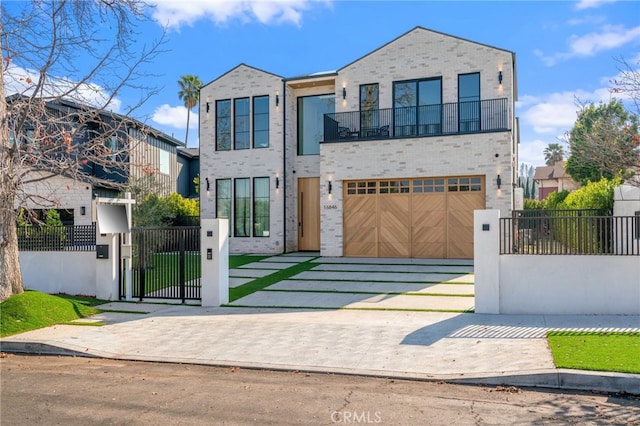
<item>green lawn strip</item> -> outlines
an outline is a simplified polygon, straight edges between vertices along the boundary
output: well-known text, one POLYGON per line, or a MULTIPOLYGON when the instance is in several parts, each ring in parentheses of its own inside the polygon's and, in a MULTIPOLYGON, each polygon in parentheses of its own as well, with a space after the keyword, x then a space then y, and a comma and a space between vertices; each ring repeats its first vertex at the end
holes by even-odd
POLYGON ((304 306, 281 306, 259 305, 241 305, 236 304, 232 305, 226 305, 227 307, 234 308, 243 308, 266 309, 316 310, 343 310, 366 311, 391 311, 414 312, 430 312, 453 313, 474 313, 473 309, 464 310, 442 309, 431 309, 409 308, 374 308, 352 307, 338 307, 304 306))
POLYGON ((317 293, 340 294, 352 294, 375 295, 397 295, 420 296, 433 296, 456 297, 474 297, 474 294, 454 294, 432 293, 411 292, 389 291, 382 292, 370 291, 353 291, 331 290, 298 289, 272 289, 266 288, 261 291, 278 292, 301 293, 317 293))
MULTIPOLYGON (((296 278, 296 281, 325 282, 345 282, 368 283, 374 284, 387 283, 399 283, 395 281, 384 280, 368 279, 357 280, 359 279, 334 279, 312 278, 296 278)), ((440 284, 463 285, 474 285, 474 282, 465 282, 435 281, 410 281, 406 280, 400 282, 403 284, 417 285, 424 284, 440 284)))
POLYGON ((229 301, 232 302, 240 298, 265 288, 276 283, 290 278, 300 273, 311 269, 318 265, 311 262, 309 262, 315 258, 309 258, 309 260, 302 262, 288 268, 276 271, 273 273, 263 277, 255 279, 243 285, 229 289, 229 301))
POLYGON ((565 331, 549 331, 547 337, 556 367, 561 368, 600 371, 605 371, 640 374, 640 332, 587 332, 565 331))
POLYGON ((361 269, 359 270, 333 270, 319 269, 313 272, 320 272, 359 273, 368 273, 391 274, 396 274, 403 273, 401 274, 423 275, 427 274, 454 275, 474 275, 474 272, 466 272, 454 271, 450 272, 444 271, 404 271, 396 270, 374 271, 361 269))
POLYGON ((274 256, 264 255, 229 255, 229 268, 232 269, 251 263, 258 262, 262 260, 274 256))
POLYGON ((28 291, 12 296, 0 303, 0 310, 2 318, 0 325, 0 338, 58 324, 67 324, 74 320, 97 314, 103 311, 95 308, 96 305, 107 303, 107 301, 88 297, 61 295, 51 295, 35 291, 28 291))

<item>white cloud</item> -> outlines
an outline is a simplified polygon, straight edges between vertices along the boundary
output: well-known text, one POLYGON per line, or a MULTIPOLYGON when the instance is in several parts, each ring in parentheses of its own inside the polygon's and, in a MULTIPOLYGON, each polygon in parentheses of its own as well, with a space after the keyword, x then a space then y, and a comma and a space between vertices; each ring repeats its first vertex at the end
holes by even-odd
MULTIPOLYGON (((62 97, 86 105, 92 106, 98 108, 104 108, 113 112, 119 113, 121 106, 121 100, 117 98, 109 99, 109 94, 100 86, 96 84, 86 83, 79 83, 65 77, 47 76, 46 80, 37 96, 46 97, 62 97)), ((6 95, 21 94, 27 96, 32 96, 37 87, 39 80, 39 72, 27 69, 11 64, 5 70, 4 81, 6 95)))
POLYGON ((604 27, 598 32, 592 32, 581 36, 573 35, 568 38, 569 50, 566 52, 559 52, 551 55, 547 55, 540 50, 535 50, 534 54, 540 58, 547 66, 552 66, 561 61, 576 57, 581 57, 592 56, 599 52, 615 49, 628 43, 637 43, 640 39, 640 25, 629 29, 619 25, 609 25, 604 27))
POLYGON ((618 0, 582 0, 577 3, 575 7, 577 10, 581 10, 593 8, 597 8, 605 4, 612 3, 616 2, 618 0))
POLYGON ((264 24, 290 23, 300 26, 302 19, 302 12, 310 8, 311 3, 330 3, 330 0, 230 0, 191 0, 185 1, 165 0, 156 0, 151 2, 154 7, 152 15, 157 22, 170 28, 178 29, 181 25, 191 25, 199 19, 208 19, 221 26, 231 20, 236 19, 244 23, 255 21, 264 24))
MULTIPOLYGON (((173 107, 167 104, 163 104, 155 109, 152 116, 152 120, 160 125, 169 126, 178 129, 186 129, 187 115, 187 108, 183 106, 177 106, 173 107)), ((192 110, 190 116, 189 129, 197 129, 198 125, 198 114, 192 110)))
POLYGON ((526 164, 536 166, 545 166, 544 152, 545 148, 551 143, 560 143, 565 150, 565 154, 568 150, 568 147, 557 137, 550 137, 547 139, 534 139, 527 141, 521 141, 518 150, 518 160, 519 164, 525 163, 526 164))

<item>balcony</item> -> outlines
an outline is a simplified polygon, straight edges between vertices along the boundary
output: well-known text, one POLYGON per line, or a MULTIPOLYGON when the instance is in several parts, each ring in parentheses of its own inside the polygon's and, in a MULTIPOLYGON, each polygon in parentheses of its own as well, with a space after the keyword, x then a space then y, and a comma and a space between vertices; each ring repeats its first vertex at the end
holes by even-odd
POLYGON ((409 107, 335 113, 324 114, 324 137, 323 142, 339 142, 394 138, 422 137, 486 132, 503 131, 509 130, 509 104, 507 98, 489 100, 409 107))

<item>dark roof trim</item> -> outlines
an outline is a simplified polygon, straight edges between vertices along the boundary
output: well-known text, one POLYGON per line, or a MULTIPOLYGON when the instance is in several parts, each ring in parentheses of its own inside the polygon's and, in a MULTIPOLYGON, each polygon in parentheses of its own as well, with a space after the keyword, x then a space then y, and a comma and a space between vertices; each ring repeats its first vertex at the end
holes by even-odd
POLYGON ((292 77, 287 78, 283 78, 283 81, 288 82, 300 80, 310 80, 324 78, 338 75, 338 71, 328 71, 326 72, 322 72, 303 75, 292 77))
MULTIPOLYGON (((342 67, 338 69, 338 73, 339 72, 357 62, 375 53, 389 45, 393 43, 416 30, 420 30, 429 32, 461 40, 467 42, 506 52, 511 54, 514 57, 515 53, 511 51, 486 44, 477 42, 445 33, 425 28, 421 26, 416 26, 410 30, 366 54, 342 67)), ((515 56, 514 59, 515 63, 515 56)))
POLYGON ((271 75, 278 78, 283 79, 283 77, 279 75, 248 65, 244 63, 241 63, 224 73, 208 83, 202 85, 200 89, 201 89, 211 84, 212 84, 222 78, 234 71, 242 67, 244 67, 260 72, 271 75))

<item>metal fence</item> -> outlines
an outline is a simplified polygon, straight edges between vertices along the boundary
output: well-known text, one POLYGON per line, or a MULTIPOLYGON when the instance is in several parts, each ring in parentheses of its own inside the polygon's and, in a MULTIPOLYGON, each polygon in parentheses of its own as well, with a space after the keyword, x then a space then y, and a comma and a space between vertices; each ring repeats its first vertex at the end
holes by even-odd
POLYGON ((96 232, 95 223, 88 225, 74 225, 62 226, 34 225, 18 226, 17 231, 19 251, 95 251, 96 247, 96 232))
MULTIPOLYGON (((142 300, 146 298, 166 299, 199 300, 201 296, 200 226, 182 226, 180 227, 164 227, 132 228, 133 259, 132 264, 132 285, 133 297, 142 300)), ((126 284, 123 279, 120 296, 124 295, 126 284)))
POLYGON ((601 215, 602 211, 597 210, 545 211, 528 210, 526 211, 514 211, 512 218, 500 218, 500 254, 570 255, 640 255, 640 216, 621 216, 601 215))

